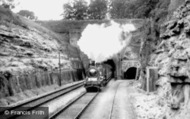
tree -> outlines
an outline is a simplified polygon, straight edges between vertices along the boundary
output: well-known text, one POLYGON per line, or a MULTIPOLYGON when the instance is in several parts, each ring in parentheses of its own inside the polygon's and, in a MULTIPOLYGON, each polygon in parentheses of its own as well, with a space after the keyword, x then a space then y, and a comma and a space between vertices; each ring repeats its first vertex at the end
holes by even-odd
POLYGON ((11 9, 15 8, 15 6, 19 4, 18 0, 17 1, 13 0, 1 0, 0 5, 1 5, 5 8, 11 9))
POLYGON ((71 3, 67 3, 63 5, 64 13, 62 14, 64 18, 64 19, 75 20, 83 20, 87 18, 87 12, 88 6, 86 1, 84 0, 76 0, 71 3))
POLYGON ((128 2, 125 0, 112 0, 110 6, 110 14, 112 18, 125 18, 127 14, 127 9, 129 6, 129 2, 128 2))
POLYGON ((91 19, 99 19, 97 20, 105 19, 107 12, 107 7, 108 1, 106 0, 91 0, 88 11, 87 14, 88 12, 88 18, 91 19))
POLYGON ((152 10, 155 9, 156 5, 159 1, 160 0, 131 0, 133 1, 129 0, 111 0, 110 11, 110 15, 111 13, 112 18, 122 18, 120 19, 125 18, 145 18, 149 17, 152 10))
POLYGON ((34 12, 26 10, 20 10, 17 14, 21 15, 22 16, 32 20, 36 18, 34 12))

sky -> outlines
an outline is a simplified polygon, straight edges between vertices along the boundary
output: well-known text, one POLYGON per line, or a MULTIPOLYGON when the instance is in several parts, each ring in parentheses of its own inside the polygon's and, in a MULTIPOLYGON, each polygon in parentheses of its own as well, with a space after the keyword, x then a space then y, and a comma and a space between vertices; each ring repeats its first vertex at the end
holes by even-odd
MULTIPOLYGON (((21 10, 28 10, 34 12, 35 14, 38 18, 38 20, 59 20, 63 18, 64 17, 60 16, 63 12, 63 4, 69 1, 72 1, 70 0, 19 0, 20 4, 14 9, 13 8, 13 12, 17 13, 18 12, 21 10)), ((86 0, 88 1, 90 0, 86 0)))

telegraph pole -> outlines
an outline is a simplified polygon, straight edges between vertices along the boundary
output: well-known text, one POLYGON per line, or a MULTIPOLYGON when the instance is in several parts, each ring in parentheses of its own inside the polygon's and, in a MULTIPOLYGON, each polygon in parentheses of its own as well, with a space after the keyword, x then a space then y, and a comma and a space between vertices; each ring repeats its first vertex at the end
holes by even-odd
POLYGON ((61 62, 60 57, 61 59, 60 54, 60 48, 59 50, 59 54, 58 52, 59 58, 58 64, 59 66, 59 79, 58 77, 59 81, 58 79, 58 85, 61 86, 61 78, 62 80, 61 71, 61 62))

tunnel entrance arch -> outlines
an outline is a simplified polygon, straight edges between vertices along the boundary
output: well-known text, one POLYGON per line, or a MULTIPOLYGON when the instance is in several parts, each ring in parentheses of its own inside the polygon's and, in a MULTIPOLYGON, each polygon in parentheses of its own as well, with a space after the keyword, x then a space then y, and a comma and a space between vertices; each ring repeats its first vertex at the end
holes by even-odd
POLYGON ((126 60, 122 62, 122 70, 123 74, 122 72, 123 76, 123 79, 136 79, 134 80, 138 79, 140 66, 141 66, 139 61, 137 60, 126 60))
POLYGON ((131 67, 127 69, 124 73, 124 74, 123 78, 126 79, 136 79, 137 72, 137 68, 135 67, 131 67))
POLYGON ((112 70, 112 76, 110 77, 114 78, 115 77, 116 65, 113 59, 109 59, 105 61, 102 63, 110 65, 112 67, 111 72, 112 70))

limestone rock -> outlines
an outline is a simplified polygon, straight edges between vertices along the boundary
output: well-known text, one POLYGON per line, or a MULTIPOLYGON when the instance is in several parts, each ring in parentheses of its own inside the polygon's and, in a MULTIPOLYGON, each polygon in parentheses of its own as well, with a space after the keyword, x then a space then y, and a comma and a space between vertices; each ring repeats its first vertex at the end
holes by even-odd
MULTIPOLYGON (((8 103, 1 98, 3 98, 15 95, 19 93, 27 91, 36 88, 41 88, 45 86, 53 85, 57 85, 57 82, 59 78, 58 68, 62 69, 61 75, 66 79, 59 79, 63 82, 71 82, 75 80, 79 80, 82 78, 78 78, 79 72, 74 70, 72 64, 67 53, 69 49, 71 56, 76 59, 79 57, 79 53, 77 49, 72 47, 68 44, 67 44, 59 38, 59 35, 31 21, 28 21, 16 15, 10 11, 2 11, 4 10, 0 5, 0 66, 0 102, 8 103), (70 74, 65 76, 67 70, 70 74), (59 63, 59 54, 60 56, 60 66, 59 63), (69 47, 65 47, 66 44, 69 47), (11 76, 7 76, 8 73, 11 76)), ((77 63, 78 68, 79 67, 77 63)))

